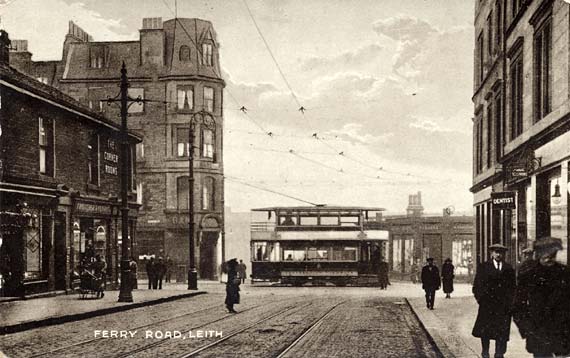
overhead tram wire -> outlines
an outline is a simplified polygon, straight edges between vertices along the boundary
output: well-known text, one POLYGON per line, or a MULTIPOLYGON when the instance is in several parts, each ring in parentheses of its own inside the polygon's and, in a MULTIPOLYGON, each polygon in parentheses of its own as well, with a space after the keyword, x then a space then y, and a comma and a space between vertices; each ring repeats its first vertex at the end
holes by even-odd
POLYGON ((275 194, 295 200, 315 206, 320 205, 316 203, 315 203, 299 198, 283 193, 273 190, 265 188, 245 182, 242 181, 237 178, 232 177, 224 175, 224 178, 230 181, 260 190, 268 192, 275 194))
MULTIPOLYGON (((280 66, 267 41, 256 21, 248 5, 246 0, 242 0, 254 25, 282 78, 289 90, 291 95, 299 107, 298 112, 299 110, 304 117, 306 111, 310 109, 317 109, 323 107, 318 107, 306 108, 302 106, 280 66)), ((348 160, 371 169, 380 170, 387 173, 390 173, 421 178, 433 179, 425 176, 413 175, 409 173, 404 173, 392 171, 388 171, 379 166, 378 167, 367 164, 355 159, 326 142, 324 138, 322 138, 317 134, 316 138, 326 146, 337 154, 348 160)), ((174 15, 177 22, 181 27, 189 39, 194 45, 197 51, 200 52, 197 42, 190 35, 183 23, 178 20, 177 13, 172 10, 165 0, 162 0, 167 9, 174 15)), ((262 125, 246 112, 242 111, 258 128, 271 137, 276 134, 265 129, 262 125)), ((230 91, 226 87, 226 91, 238 107, 240 104, 230 91)), ((214 72, 221 78, 221 74, 213 67, 214 72)), ((364 102, 382 102, 378 100, 367 100, 364 102)), ((165 103, 170 103, 172 102, 165 101, 165 103)))

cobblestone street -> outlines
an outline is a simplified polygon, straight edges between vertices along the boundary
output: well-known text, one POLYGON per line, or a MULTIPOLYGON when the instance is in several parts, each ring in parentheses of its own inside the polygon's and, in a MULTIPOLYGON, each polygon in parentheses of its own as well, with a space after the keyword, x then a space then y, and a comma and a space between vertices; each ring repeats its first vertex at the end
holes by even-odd
POLYGON ((437 353, 406 302, 394 293, 389 294, 374 288, 305 288, 244 286, 241 293, 243 303, 238 306, 239 314, 227 314, 224 305, 224 285, 209 285, 207 294, 123 312, 1 336, 0 350, 9 357, 79 357, 179 357, 190 356, 213 357, 397 357, 438 357, 437 353))

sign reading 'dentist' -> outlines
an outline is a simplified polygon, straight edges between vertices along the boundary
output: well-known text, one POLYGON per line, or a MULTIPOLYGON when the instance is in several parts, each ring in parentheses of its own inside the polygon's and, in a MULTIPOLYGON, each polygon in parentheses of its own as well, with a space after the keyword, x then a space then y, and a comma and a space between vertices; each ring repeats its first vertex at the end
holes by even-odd
POLYGON ((492 206, 493 210, 498 210, 515 209, 516 207, 515 192, 511 191, 507 191, 503 192, 492 192, 491 194, 492 206))

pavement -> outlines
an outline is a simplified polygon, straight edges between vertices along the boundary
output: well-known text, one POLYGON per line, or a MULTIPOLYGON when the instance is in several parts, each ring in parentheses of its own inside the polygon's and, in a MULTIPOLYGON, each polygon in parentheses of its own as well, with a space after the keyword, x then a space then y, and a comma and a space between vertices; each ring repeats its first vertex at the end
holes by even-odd
MULTIPOLYGON (((74 321, 160 303, 207 293, 220 293, 224 286, 217 281, 199 281, 199 291, 189 291, 185 284, 174 283, 165 285, 162 290, 146 290, 146 282, 139 281, 139 290, 133 290, 133 303, 118 303, 119 291, 107 291, 103 299, 80 299, 78 293, 31 299, 0 302, 0 335, 22 331, 42 326, 74 321)), ((437 291, 434 310, 427 309, 421 285, 394 280, 387 290, 364 289, 360 294, 369 295, 373 292, 380 296, 393 297, 405 297, 414 313, 444 357, 455 358, 471 358, 480 357, 480 340, 470 334, 477 315, 478 306, 471 292, 471 284, 457 283, 451 299, 445 299, 442 291, 437 291)), ((525 345, 514 323, 511 326, 511 333, 506 358, 529 358, 533 356, 525 351, 525 345)), ((242 290, 244 294, 251 290, 264 290, 263 286, 245 284, 242 290)), ((495 346, 491 344, 491 355, 495 346)), ((282 288, 287 291, 291 288, 282 288)))
POLYGON ((0 300, 0 335, 24 331, 29 329, 85 319, 89 318, 161 303, 207 293, 208 287, 220 286, 218 282, 212 281, 198 281, 199 290, 188 290, 186 284, 180 283, 173 283, 163 284, 163 290, 146 290, 147 281, 139 280, 139 289, 132 290, 133 302, 128 303, 118 302, 119 290, 106 290, 103 298, 98 299, 93 296, 89 296, 84 299, 76 292, 45 297, 15 300, 11 299, 0 300))
MULTIPOLYGON (((427 309, 424 297, 418 297, 408 296, 407 299, 412 309, 441 352, 444 357, 469 358, 480 357, 481 349, 480 339, 473 337, 471 331, 477 316, 478 305, 473 297, 470 284, 460 283, 454 285, 454 292, 451 299, 445 299, 445 294, 440 290, 436 294, 434 310, 427 309)), ((515 324, 512 322, 510 336, 505 357, 510 358, 530 358, 534 356, 525 350, 525 342, 521 337, 515 324)), ((494 352, 494 343, 491 341, 491 357, 494 352)), ((422 289, 418 283, 417 288, 422 289)))

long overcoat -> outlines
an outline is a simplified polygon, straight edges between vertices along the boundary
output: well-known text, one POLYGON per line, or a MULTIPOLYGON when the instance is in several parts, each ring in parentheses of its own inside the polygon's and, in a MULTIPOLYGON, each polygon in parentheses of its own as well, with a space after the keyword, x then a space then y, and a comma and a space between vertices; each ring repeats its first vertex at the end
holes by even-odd
POLYGON ((422 282, 422 288, 427 291, 430 290, 439 290, 441 284, 438 267, 434 265, 427 265, 422 268, 421 278, 422 282))
POLYGON ((532 353, 547 353, 570 354, 570 269, 558 263, 550 267, 543 266, 536 261, 530 261, 526 270, 519 275, 519 281, 516 291, 513 313, 514 320, 522 337, 526 339, 526 349, 532 353))
POLYGON ((239 286, 240 280, 237 271, 237 265, 238 267, 237 261, 234 265, 233 260, 229 260, 227 265, 228 271, 228 277, 226 285, 226 296, 225 303, 226 305, 239 304, 240 302, 240 296, 239 292, 240 290, 239 286))
POLYGON ((476 337, 498 340, 509 340, 511 319, 511 313, 515 289, 515 272, 510 264, 503 262, 501 264, 501 270, 496 269, 492 261, 488 261, 478 266, 473 286, 473 293, 479 305, 478 314, 472 333, 476 337))
POLYGON ((447 293, 452 293, 454 289, 453 287, 454 273, 454 265, 448 262, 443 264, 442 269, 442 274, 441 272, 442 277, 443 289, 444 293, 449 294, 447 293))

